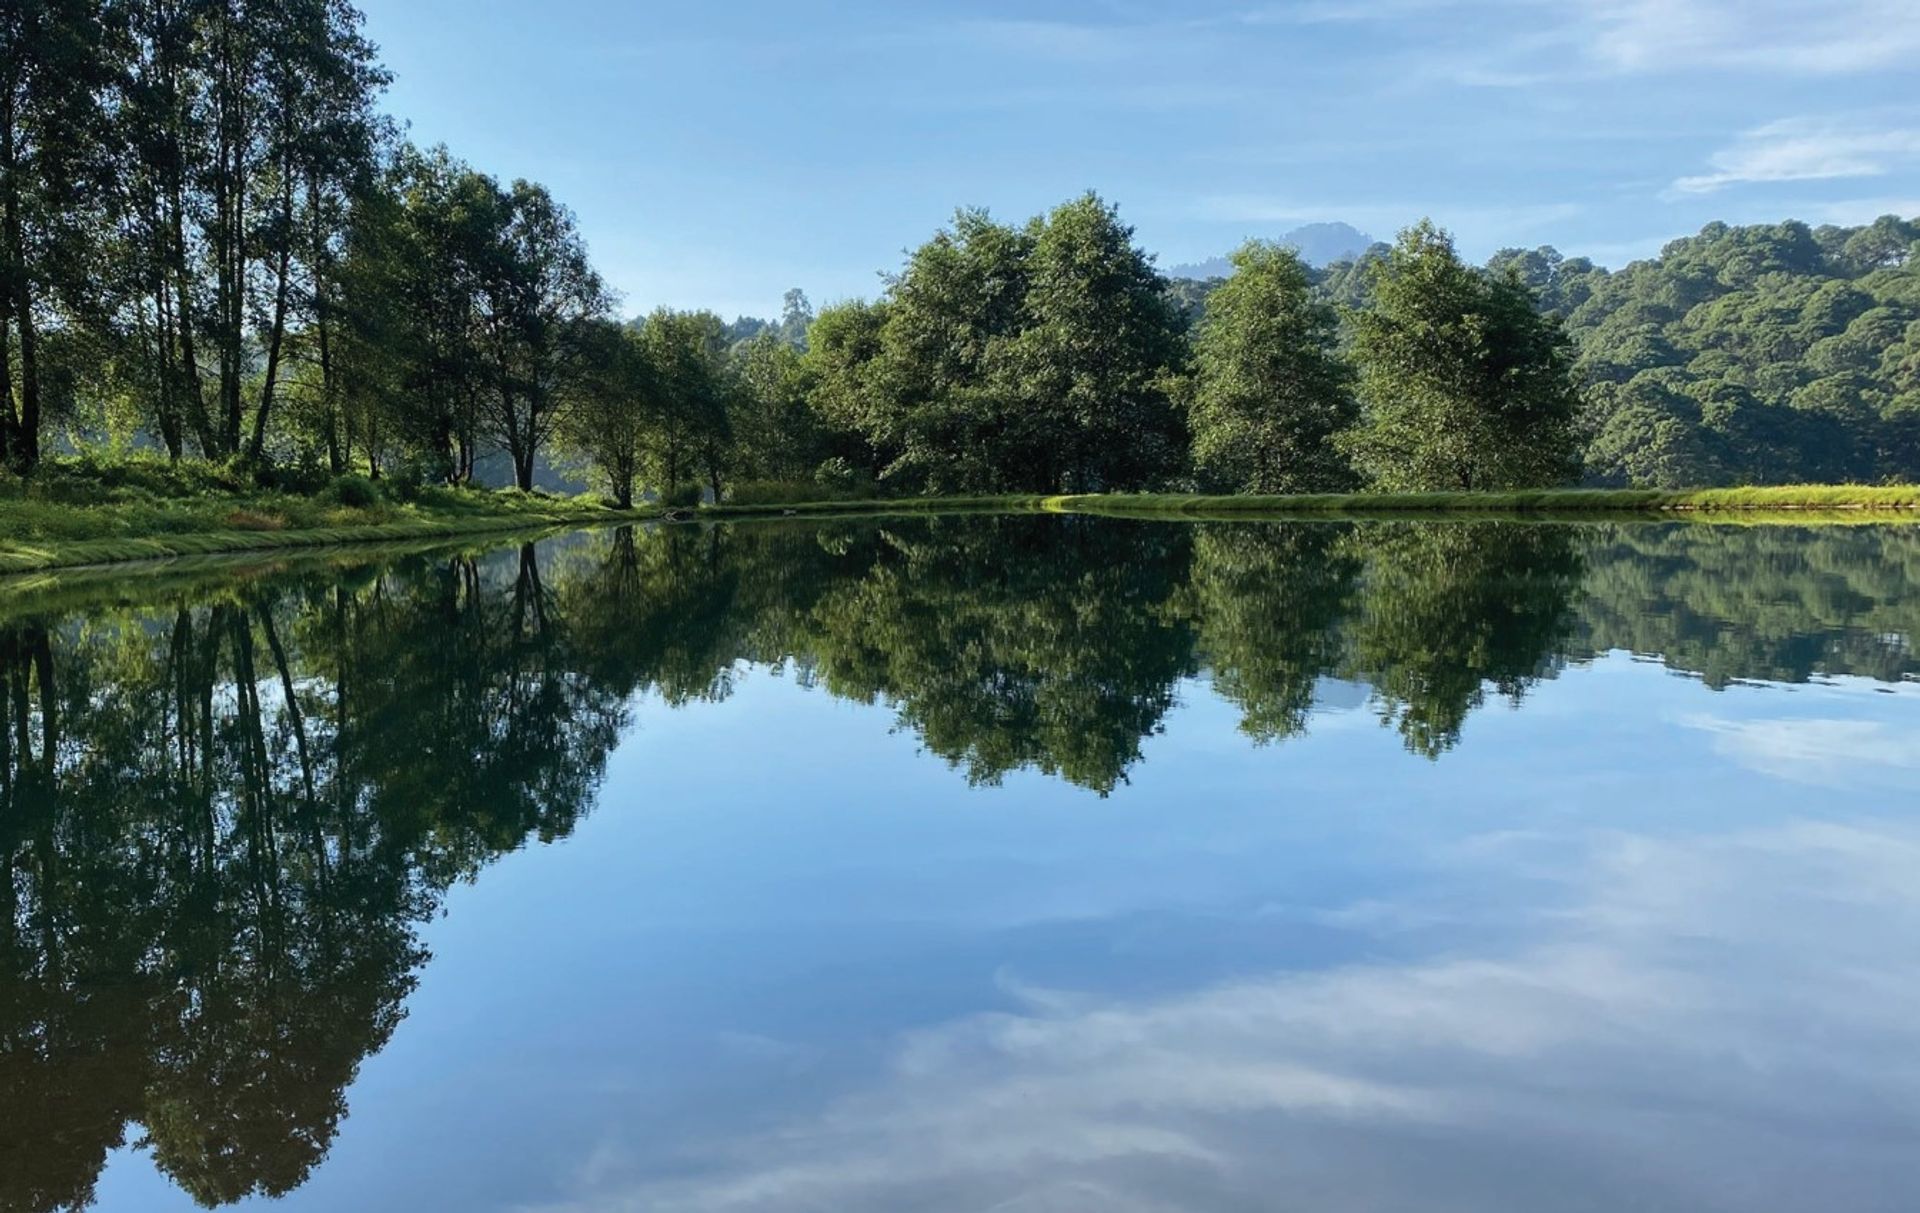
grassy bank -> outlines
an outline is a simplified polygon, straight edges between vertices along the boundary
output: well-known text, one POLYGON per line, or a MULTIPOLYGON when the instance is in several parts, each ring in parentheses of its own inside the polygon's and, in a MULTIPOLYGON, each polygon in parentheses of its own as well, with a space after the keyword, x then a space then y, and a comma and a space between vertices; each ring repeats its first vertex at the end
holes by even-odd
MULTIPOLYGON (((622 513, 590 500, 472 489, 425 489, 400 502, 354 483, 307 495, 203 485, 196 489, 69 479, 0 485, 0 575, 137 560, 430 540, 556 526, 585 526, 661 516, 654 506, 622 513)), ((1803 519, 1816 515, 1859 518, 1920 511, 1920 486, 1849 486, 1841 485, 1719 489, 1677 492, 1642 490, 1559 490, 1501 493, 1348 494, 1283 496, 1149 494, 948 496, 709 506, 674 517, 727 518, 999 512, 1049 512, 1192 519, 1273 516, 1684 516, 1756 519, 1772 513, 1803 519)))
POLYGON ((1206 518, 1273 515, 1556 515, 1565 516, 1686 514, 1701 515, 1889 513, 1920 510, 1920 486, 1829 486, 1751 487, 1686 491, 1565 489, 1496 493, 1257 495, 1116 494, 994 496, 814 501, 788 505, 708 506, 700 515, 741 516, 832 514, 885 514, 981 510, 1076 513, 1120 516, 1206 518))
POLYGON ((411 493, 406 501, 389 500, 383 490, 354 481, 317 494, 237 490, 218 484, 197 486, 68 476, 0 484, 0 573, 18 573, 125 561, 437 539, 550 526, 581 526, 651 516, 653 511, 621 513, 594 502, 505 491, 429 489, 411 493))
POLYGON ((1920 486, 1825 485, 1752 487, 1680 491, 1562 489, 1493 493, 1338 494, 1284 496, 1128 494, 1047 497, 1045 508, 1067 512, 1139 515, 1208 516, 1321 513, 1532 514, 1586 515, 1607 514, 1724 513, 1890 511, 1920 510, 1920 486))

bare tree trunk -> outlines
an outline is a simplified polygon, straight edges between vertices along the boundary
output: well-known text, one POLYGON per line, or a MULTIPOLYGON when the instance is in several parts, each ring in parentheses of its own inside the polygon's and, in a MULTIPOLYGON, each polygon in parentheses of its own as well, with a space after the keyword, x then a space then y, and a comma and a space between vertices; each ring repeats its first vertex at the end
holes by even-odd
POLYGON ((276 266, 277 279, 273 314, 268 338, 267 359, 259 409, 255 416, 249 449, 250 458, 257 464, 263 457, 266 426, 273 406, 284 342, 291 289, 294 190, 292 172, 282 169, 280 244, 276 266))
MULTIPOLYGON (((18 329, 19 357, 17 390, 18 411, 9 418, 7 428, 11 431, 7 454, 11 465, 21 472, 31 470, 39 458, 40 398, 38 367, 38 343, 19 194, 16 135, 10 93, 0 105, 0 165, 6 185, 4 198, 5 278, 9 309, 18 329)), ((14 377, 10 366, 7 378, 14 377)))

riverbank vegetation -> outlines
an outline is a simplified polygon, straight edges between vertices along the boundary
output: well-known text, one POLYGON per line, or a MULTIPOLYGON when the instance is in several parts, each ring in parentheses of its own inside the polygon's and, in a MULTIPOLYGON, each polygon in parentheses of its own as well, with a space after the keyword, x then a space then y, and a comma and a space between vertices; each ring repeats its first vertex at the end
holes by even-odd
POLYGON ((1354 261, 1315 271, 1289 249, 1254 241, 1235 254, 1229 279, 1174 289, 1111 204, 1090 193, 1019 224, 969 208, 909 255, 878 298, 814 308, 795 290, 776 324, 664 309, 624 321, 568 209, 537 182, 496 179, 442 148, 412 147, 379 107, 387 76, 354 8, 337 0, 183 6, 147 0, 51 0, 6 21, 0 127, 0 461, 15 499, 31 501, 51 455, 77 453, 92 467, 142 454, 230 480, 237 512, 250 492, 315 495, 317 512, 349 477, 384 485, 388 498, 505 480, 526 491, 569 475, 623 510, 643 500, 793 504, 875 496, 1115 493, 1507 493, 1578 485, 1646 487, 1920 479, 1920 226, 1892 216, 1864 228, 1710 228, 1616 274, 1543 248, 1469 265, 1445 232, 1424 221, 1354 261))
POLYGON ((611 508, 598 499, 375 481, 351 472, 318 486, 262 487, 251 478, 210 464, 139 459, 102 464, 79 458, 57 457, 45 460, 30 480, 0 481, 0 572, 10 573, 129 560, 414 539, 614 521, 639 515, 611 508))

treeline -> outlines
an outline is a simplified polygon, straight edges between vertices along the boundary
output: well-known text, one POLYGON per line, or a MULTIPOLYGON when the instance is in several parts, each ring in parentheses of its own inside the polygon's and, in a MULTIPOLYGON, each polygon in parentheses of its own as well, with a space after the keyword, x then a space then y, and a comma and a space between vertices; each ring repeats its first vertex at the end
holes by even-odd
MULTIPOLYGON (((750 408, 721 395, 764 380, 780 331, 741 346, 716 316, 661 313, 636 329, 615 320, 613 297, 591 264, 571 213, 535 182, 499 182, 441 150, 403 143, 377 106, 388 78, 353 6, 338 0, 44 0, 0 13, 0 463, 27 474, 52 450, 156 448, 170 458, 236 462, 270 484, 301 488, 350 471, 422 481, 469 482, 484 457, 506 455, 521 487, 531 487, 537 462, 563 453, 593 465, 623 502, 642 468, 671 485, 696 475, 717 484, 733 429, 757 436, 750 408)), ((727 471, 754 466, 728 450, 727 471)))
POLYGON ((1248 244, 1223 283, 1168 283, 1109 204, 1090 194, 1019 225, 969 210, 911 253, 878 299, 813 310, 797 291, 776 323, 666 310, 623 324, 568 209, 536 183, 498 180, 441 150, 408 146, 378 107, 388 77, 346 0, 39 0, 0 17, 0 464, 29 474, 47 451, 153 448, 170 458, 227 461, 271 486, 315 487, 348 472, 415 482, 470 483, 488 458, 503 457, 524 489, 549 462, 581 468, 620 505, 651 488, 666 497, 1143 489, 1276 492, 1357 488, 1455 490, 1531 488, 1579 481, 1642 485, 1908 478, 1920 472, 1920 304, 1913 224, 1890 218, 1866 228, 1715 228, 1615 274, 1544 249, 1468 266, 1443 232, 1424 222, 1358 260, 1315 273, 1284 247, 1248 244))
MULTIPOLYGON (((1673 488, 1734 484, 1910 482, 1920 478, 1920 222, 1887 215, 1866 226, 1810 226, 1799 222, 1741 227, 1717 223, 1667 246, 1660 255, 1614 272, 1550 248, 1501 251, 1486 266, 1491 275, 1515 275, 1534 291, 1542 309, 1564 321, 1577 351, 1575 371, 1582 388, 1581 427, 1585 480, 1596 485, 1673 488)), ((1321 289, 1328 299, 1364 310, 1372 299, 1372 263, 1389 254, 1378 245, 1366 258, 1328 268, 1321 289)))

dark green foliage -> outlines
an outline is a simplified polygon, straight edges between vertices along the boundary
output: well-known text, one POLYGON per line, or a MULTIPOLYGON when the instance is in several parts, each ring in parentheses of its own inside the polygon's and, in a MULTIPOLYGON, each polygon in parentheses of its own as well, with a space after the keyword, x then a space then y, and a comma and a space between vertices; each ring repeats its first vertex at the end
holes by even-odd
POLYGON ((701 505, 704 495, 703 486, 696 482, 683 482, 663 491, 660 498, 662 504, 670 508, 689 509, 701 505))
POLYGON ((1166 378, 1184 359, 1181 316, 1165 296, 1165 284, 1111 207, 1089 194, 1019 228, 998 224, 983 212, 962 210, 950 227, 913 253, 881 303, 828 309, 814 322, 806 368, 819 415, 863 440, 884 480, 937 493, 1144 487, 1181 470, 1186 456, 1183 419, 1168 395, 1166 378))
POLYGON ((329 495, 340 504, 349 508, 364 509, 376 506, 384 500, 380 487, 366 476, 356 473, 348 473, 335 478, 327 490, 329 495))
POLYGON ((1335 446, 1335 437, 1353 424, 1357 414, 1348 367, 1335 355, 1337 314, 1315 298, 1309 271, 1292 250, 1252 242, 1233 255, 1234 275, 1214 292, 1196 338, 1190 414, 1196 470, 1209 486, 1227 492, 1274 493, 1337 491, 1353 487, 1356 477, 1335 446))
POLYGON ((852 476, 845 479, 829 477, 797 481, 779 480, 737 481, 729 486, 725 502, 729 506, 743 507, 781 506, 832 501, 860 501, 877 499, 877 494, 870 482, 862 483, 852 476))
POLYGON ((1578 368, 1588 384, 1589 475, 1596 483, 1659 486, 1909 480, 1920 476, 1911 420, 1920 404, 1920 226, 1889 215, 1862 229, 1709 225, 1699 235, 1667 245, 1660 257, 1611 273, 1576 260, 1558 262, 1550 249, 1529 257, 1555 262, 1543 290, 1544 304, 1566 316, 1579 350, 1578 368))
POLYGON ((220 465, 267 489, 316 493, 347 471, 417 485, 470 483, 487 460, 504 456, 524 491, 561 455, 617 503, 697 476, 718 497, 732 479, 881 483, 894 493, 1049 493, 1205 487, 1271 491, 1344 488, 1501 489, 1563 482, 1584 459, 1590 483, 1625 486, 1905 480, 1920 476, 1920 227, 1892 215, 1860 229, 1713 226, 1615 274, 1547 249, 1502 251, 1483 273, 1466 268, 1432 226, 1316 273, 1255 255, 1229 278, 1168 284, 1113 207, 1091 193, 1017 226, 969 209, 909 256, 881 299, 815 310, 803 291, 788 291, 776 322, 659 310, 624 341, 612 339, 611 301, 567 208, 536 182, 497 180, 441 150, 406 146, 376 105, 389 79, 348 0, 35 0, 0 12, 0 465, 27 474, 47 449, 158 450, 220 465), (1354 425, 1338 359, 1355 366, 1363 417, 1354 425), (1562 322, 1575 341, 1579 408, 1573 400, 1562 322))
POLYGON ((1514 273, 1491 277, 1462 263, 1445 233, 1425 223, 1405 232, 1390 254, 1372 265, 1373 308, 1349 313, 1363 411, 1361 423, 1341 443, 1372 484, 1388 491, 1507 490, 1564 484, 1578 475, 1579 457, 1574 422, 1578 407, 1569 346, 1559 320, 1537 311, 1529 288, 1514 273))

